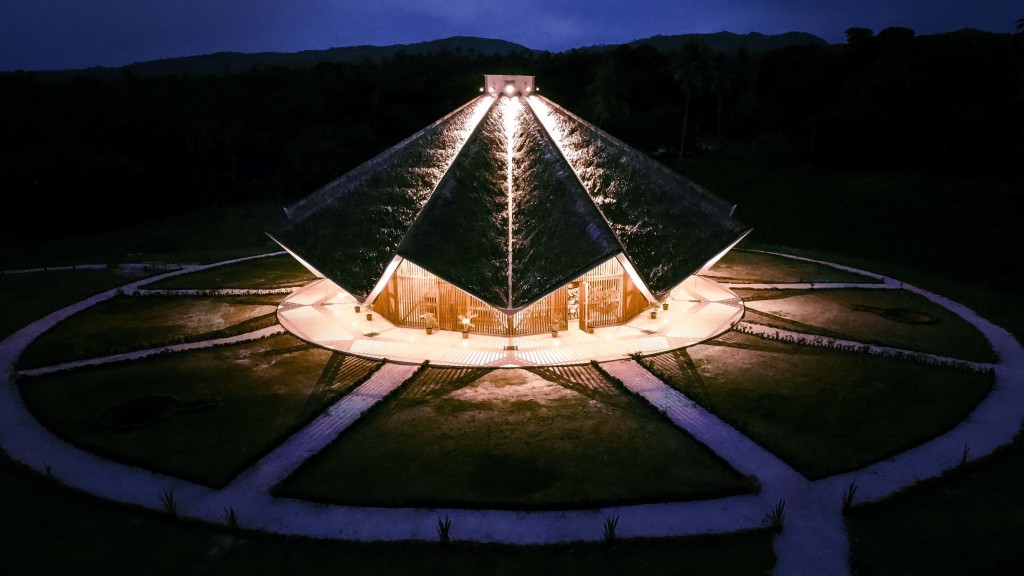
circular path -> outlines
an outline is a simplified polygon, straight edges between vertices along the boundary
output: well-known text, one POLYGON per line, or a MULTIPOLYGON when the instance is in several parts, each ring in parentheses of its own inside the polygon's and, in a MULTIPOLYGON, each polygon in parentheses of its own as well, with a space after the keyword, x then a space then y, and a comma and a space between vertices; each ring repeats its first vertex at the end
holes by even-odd
MULTIPOLYGON (((416 366, 391 362, 222 489, 216 490, 168 476, 103 459, 59 439, 29 414, 15 384, 15 363, 28 344, 63 319, 100 302, 172 276, 251 259, 238 259, 165 273, 110 290, 41 318, 0 342, 0 374, 7 383, 0 388, 0 445, 11 457, 66 484, 107 499, 162 510, 167 494, 173 494, 179 516, 225 525, 232 514, 241 527, 283 534, 365 541, 434 540, 439 517, 451 518, 451 539, 525 544, 601 540, 606 519, 617 516, 619 537, 657 537, 734 532, 762 527, 766 516, 780 501, 785 503, 785 525, 775 538, 776 574, 848 574, 848 543, 841 511, 842 495, 851 482, 857 483, 857 502, 877 501, 915 483, 984 456, 1012 440, 1024 417, 1024 350, 1011 334, 950 299, 879 275, 839 265, 781 254, 774 255, 821 264, 870 277, 882 283, 829 285, 760 285, 770 289, 847 287, 900 288, 914 292, 959 315, 983 333, 1000 359, 992 367, 995 376, 992 390, 964 421, 948 432, 892 458, 852 472, 810 481, 760 446, 661 381, 633 360, 623 358, 602 363, 602 368, 661 410, 676 424, 709 447, 741 473, 757 476, 763 489, 759 493, 704 501, 623 506, 587 510, 523 512, 496 510, 374 508, 328 505, 272 497, 269 489, 330 442, 365 411, 413 375, 416 366)), ((164 351, 167 347, 127 355, 137 357, 164 351)), ((202 348, 210 343, 178 345, 177 349, 202 348)), ((879 347, 875 353, 898 352, 879 347)))

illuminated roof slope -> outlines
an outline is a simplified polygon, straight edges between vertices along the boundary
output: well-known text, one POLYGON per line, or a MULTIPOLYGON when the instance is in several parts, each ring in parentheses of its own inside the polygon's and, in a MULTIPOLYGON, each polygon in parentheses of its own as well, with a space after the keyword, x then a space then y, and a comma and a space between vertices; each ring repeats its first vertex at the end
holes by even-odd
POLYGON ((289 218, 285 225, 271 236, 322 274, 360 299, 369 293, 396 252, 398 246, 490 101, 485 98, 477 98, 416 134, 325 186, 286 210, 289 218))
POLYGON ((642 289, 658 299, 740 239, 747 231, 731 217, 731 205, 544 98, 513 89, 519 84, 509 84, 484 95, 287 209, 290 221, 272 236, 302 260, 361 301, 373 292, 394 257, 406 258, 506 313, 521 309, 608 258, 621 253, 636 270, 642 289))
POLYGON ((744 235, 747 229, 731 218, 732 206, 690 181, 546 99, 534 95, 529 102, 602 212, 640 276, 652 293, 659 297, 674 287, 744 235))
POLYGON ((501 97, 480 123, 399 248, 399 254, 500 309, 510 312, 528 305, 622 250, 620 245, 553 142, 522 99, 501 97))

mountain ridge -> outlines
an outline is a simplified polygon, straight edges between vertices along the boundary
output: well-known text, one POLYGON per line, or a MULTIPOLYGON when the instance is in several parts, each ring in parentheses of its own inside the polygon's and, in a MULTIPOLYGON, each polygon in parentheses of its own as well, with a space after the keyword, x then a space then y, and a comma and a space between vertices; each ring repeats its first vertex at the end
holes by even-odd
MULTIPOLYGON (((65 70, 39 70, 32 73, 50 77, 87 76, 112 79, 130 75, 144 77, 173 76, 204 76, 237 73, 263 67, 307 68, 322 63, 357 63, 365 61, 378 62, 402 53, 412 55, 437 53, 447 51, 485 56, 504 55, 515 53, 539 54, 546 52, 501 39, 466 36, 454 36, 446 38, 407 44, 350 46, 288 52, 259 52, 249 53, 229 51, 142 61, 116 67, 99 66, 65 70)), ((705 34, 658 35, 625 43, 588 46, 564 51, 580 50, 607 51, 622 46, 634 47, 646 44, 663 51, 675 51, 691 41, 715 50, 731 52, 742 49, 752 52, 763 52, 798 44, 828 45, 826 41, 809 33, 797 32, 769 35, 754 32, 743 35, 725 31, 705 34)))

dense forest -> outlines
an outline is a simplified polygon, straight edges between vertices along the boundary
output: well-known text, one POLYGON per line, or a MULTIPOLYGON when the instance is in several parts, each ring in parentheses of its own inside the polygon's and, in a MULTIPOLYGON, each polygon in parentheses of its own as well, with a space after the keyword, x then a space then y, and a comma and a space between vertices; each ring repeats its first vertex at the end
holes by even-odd
MULTIPOLYGON (((86 234, 171 213, 254 202, 286 204, 309 193, 477 95, 482 73, 535 74, 541 93, 742 206, 739 216, 765 232, 762 242, 801 242, 786 229, 794 220, 743 210, 743 206, 765 206, 756 178, 723 191, 696 176, 718 179, 712 165, 743 166, 767 163, 800 170, 926 174, 930 180, 965 184, 943 187, 932 200, 956 207, 945 212, 971 216, 979 230, 989 231, 989 245, 1021 238, 1019 232, 991 235, 991 228, 1016 228, 1015 198, 1021 191, 1024 138, 1024 46, 1021 36, 968 31, 921 37, 902 27, 877 32, 853 27, 845 44, 803 43, 765 51, 718 51, 696 42, 674 48, 643 43, 553 53, 525 51, 486 55, 469 50, 393 54, 383 59, 289 67, 262 66, 243 71, 201 75, 140 75, 125 67, 115 75, 0 73, 0 189, 5 190, 0 234, 8 239, 86 234)), ((928 202, 927 190, 889 199, 901 220, 886 224, 921 227, 906 204, 928 202)), ((975 231, 963 228, 932 233, 950 243, 975 231)), ((828 189, 798 201, 830 203, 828 189)))

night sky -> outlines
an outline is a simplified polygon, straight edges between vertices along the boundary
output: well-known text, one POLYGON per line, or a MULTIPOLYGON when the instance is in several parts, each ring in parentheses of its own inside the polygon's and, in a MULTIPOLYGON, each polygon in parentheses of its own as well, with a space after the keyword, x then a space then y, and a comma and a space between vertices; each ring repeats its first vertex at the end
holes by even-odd
POLYGON ((364 44, 382 45, 417 42, 459 35, 506 39, 532 48, 558 51, 595 44, 619 43, 654 35, 720 31, 776 33, 796 31, 811 32, 831 42, 844 42, 844 29, 855 26, 878 30, 890 26, 906 26, 923 35, 969 28, 1011 33, 1016 20, 1024 16, 1024 2, 1013 0, 641 0, 631 1, 608 0, 19 0, 0 0, 0 70, 80 68, 97 65, 114 66, 153 59, 228 51, 252 52, 267 51, 287 52, 364 44))

